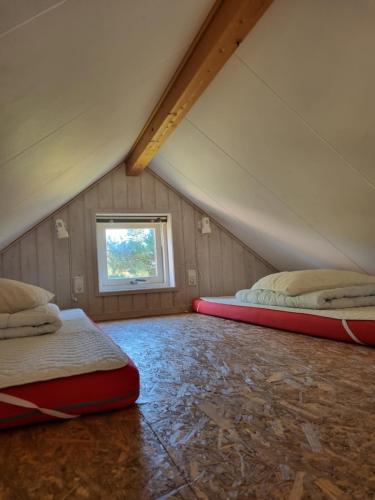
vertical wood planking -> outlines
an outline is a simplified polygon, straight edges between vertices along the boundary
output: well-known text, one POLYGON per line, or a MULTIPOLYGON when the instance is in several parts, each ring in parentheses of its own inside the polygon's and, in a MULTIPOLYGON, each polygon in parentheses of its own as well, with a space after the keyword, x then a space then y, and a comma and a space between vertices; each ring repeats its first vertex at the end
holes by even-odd
POLYGON ((147 309, 146 298, 146 294, 142 293, 138 293, 133 295, 133 309, 135 312, 139 312, 146 311, 147 309))
POLYGON ((175 263, 175 271, 176 285, 178 289, 174 294, 174 307, 181 307, 185 305, 185 291, 186 287, 185 278, 185 255, 183 239, 181 208, 181 200, 174 191, 170 190, 168 194, 170 211, 172 215, 172 222, 173 244, 175 263))
POLYGON ((113 203, 113 207, 117 209, 125 209, 127 206, 127 178, 125 174, 125 168, 123 164, 118 168, 116 168, 113 172, 111 176, 112 181, 113 203))
POLYGON ((36 235, 35 231, 29 233, 21 239, 20 243, 21 261, 21 280, 29 284, 38 285, 38 261, 37 254, 36 235))
POLYGON ((234 271, 233 252, 232 238, 225 232, 221 231, 221 261, 223 277, 223 295, 232 295, 236 292, 235 285, 234 271))
POLYGON ((96 252, 95 248, 96 244, 96 236, 93 218, 93 211, 98 209, 97 191, 95 185, 84 194, 84 200, 85 212, 84 217, 85 233, 86 246, 85 244, 86 264, 86 271, 88 295, 88 309, 91 314, 103 314, 103 297, 97 296, 97 284, 96 280, 97 272, 96 252))
POLYGON ((236 241, 232 241, 233 260, 234 278, 234 283, 235 291, 245 288, 247 288, 247 282, 245 274, 244 258, 243 256, 244 250, 242 246, 236 241))
POLYGON ((134 310, 133 299, 133 295, 129 294, 125 294, 123 295, 119 295, 118 298, 118 305, 119 311, 124 312, 125 314, 130 312, 134 310))
POLYGON ((84 201, 82 196, 73 201, 68 207, 71 261, 71 275, 72 291, 74 299, 78 301, 74 303, 80 308, 87 309, 88 303, 87 285, 86 264, 86 256, 84 232, 84 226, 85 222, 84 215, 84 201), (84 293, 75 294, 74 289, 74 276, 83 276, 85 285, 84 288, 84 293))
POLYGON ((188 309, 194 296, 232 295, 239 289, 249 287, 256 279, 275 271, 229 234, 212 221, 212 234, 202 235, 196 226, 203 213, 181 197, 150 171, 146 171, 139 177, 126 177, 123 163, 96 184, 39 225, 0 254, 0 275, 37 284, 55 293, 57 302, 62 309, 77 305, 72 301, 73 275, 85 275, 85 293, 77 296, 79 306, 84 308, 90 315, 110 318, 110 315, 140 316, 151 311, 156 314, 188 309), (166 212, 172 214, 173 237, 176 283, 178 291, 99 296, 97 292, 96 232, 93 218, 95 210, 135 211, 166 212), (54 222, 57 217, 67 222, 70 239, 57 239, 54 222), (187 283, 187 269, 197 269, 198 287, 190 287, 187 283))
POLYGON ((112 180, 112 174, 106 176, 97 186, 98 208, 103 209, 109 209, 113 208, 113 203, 112 180))
POLYGON ((222 266, 221 257, 222 253, 221 244, 220 232, 219 228, 215 224, 211 222, 211 232, 209 240, 210 261, 209 265, 211 281, 211 292, 213 296, 218 296, 222 294, 224 285, 223 278, 222 266))
POLYGON ((252 273, 251 273, 249 268, 247 265, 247 256, 248 252, 246 248, 245 247, 241 245, 242 247, 242 260, 240 264, 240 268, 242 269, 240 275, 240 279, 238 283, 241 289, 249 288, 252 278, 252 273))
POLYGON ((155 208, 159 211, 164 212, 164 211, 168 211, 169 207, 168 190, 166 186, 161 182, 158 179, 154 178, 155 203, 156 204, 155 208))
POLYGON ((127 203, 129 209, 138 209, 142 208, 141 185, 141 175, 136 177, 127 177, 127 203))
MULTIPOLYGON (((113 199, 112 174, 108 175, 99 183, 97 188, 98 204, 99 209, 109 209, 113 208, 114 204, 113 199)), ((104 313, 112 313, 118 311, 118 297, 115 295, 111 295, 109 296, 105 296, 103 300, 104 309, 104 313)))
POLYGON ((155 180, 153 176, 146 170, 141 176, 141 205, 142 209, 151 211, 155 210, 156 203, 155 198, 155 180))
MULTIPOLYGON (((155 203, 156 204, 155 209, 161 212, 169 212, 169 205, 168 190, 166 186, 156 178, 154 177, 155 203)), ((167 310, 173 308, 174 297, 173 292, 164 292, 160 294, 160 309, 167 310)))
POLYGON ((146 295, 146 299, 147 309, 150 310, 160 310, 161 306, 161 300, 160 293, 147 293, 149 294, 144 294, 146 295))
POLYGON ((255 268, 255 279, 257 280, 265 276, 274 272, 275 272, 272 268, 263 262, 259 260, 257 260, 255 268))
POLYGON ((256 263, 256 259, 254 255, 249 252, 245 250, 244 253, 244 260, 245 272, 247 279, 247 288, 251 287, 255 282, 256 280, 256 273, 255 269, 256 263))
POLYGON ((196 247, 195 230, 195 220, 193 207, 185 201, 183 199, 181 204, 182 214, 183 243, 185 252, 185 271, 186 293, 187 306, 190 306, 193 299, 199 297, 199 290, 198 286, 189 286, 187 282, 188 270, 196 270, 198 276, 196 247))
POLYGON ((54 269, 55 268, 54 255, 53 238, 55 233, 51 217, 39 225, 36 230, 36 243, 38 251, 37 253, 38 261, 38 285, 56 294, 55 276, 54 269))
POLYGON ((6 250, 3 254, 3 272, 4 278, 7 278, 17 280, 21 280, 21 261, 20 248, 20 244, 21 243, 17 242, 6 250))

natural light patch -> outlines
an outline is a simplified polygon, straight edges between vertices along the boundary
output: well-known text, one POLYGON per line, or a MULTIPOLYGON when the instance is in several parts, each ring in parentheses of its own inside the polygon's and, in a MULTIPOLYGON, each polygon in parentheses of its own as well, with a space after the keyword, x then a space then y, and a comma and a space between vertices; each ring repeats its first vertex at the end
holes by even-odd
POLYGON ((106 237, 107 271, 107 275, 109 279, 144 278, 152 277, 157 275, 156 244, 155 228, 112 228, 105 231, 106 237))

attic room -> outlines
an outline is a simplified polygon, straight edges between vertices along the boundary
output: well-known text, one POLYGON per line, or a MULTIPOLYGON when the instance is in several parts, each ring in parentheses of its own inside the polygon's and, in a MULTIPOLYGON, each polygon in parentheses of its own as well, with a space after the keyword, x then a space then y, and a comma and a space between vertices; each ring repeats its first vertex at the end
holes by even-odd
POLYGON ((363 0, 0 0, 0 500, 37 499, 331 500, 375 498, 375 372, 375 169, 375 65, 375 2, 363 0))

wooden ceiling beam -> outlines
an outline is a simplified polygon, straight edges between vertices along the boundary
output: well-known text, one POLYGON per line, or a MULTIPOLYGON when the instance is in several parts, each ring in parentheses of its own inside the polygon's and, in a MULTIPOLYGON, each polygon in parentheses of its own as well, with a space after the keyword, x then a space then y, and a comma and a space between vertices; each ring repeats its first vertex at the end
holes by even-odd
POLYGON ((137 175, 147 167, 162 145, 223 66, 266 10, 273 0, 217 0, 214 5, 180 65, 153 111, 125 160, 127 175, 137 175))

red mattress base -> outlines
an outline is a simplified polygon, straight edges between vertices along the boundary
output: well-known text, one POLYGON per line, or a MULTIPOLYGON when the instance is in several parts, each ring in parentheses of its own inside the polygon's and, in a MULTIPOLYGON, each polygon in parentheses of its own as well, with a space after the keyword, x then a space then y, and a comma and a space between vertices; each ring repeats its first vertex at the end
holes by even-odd
MULTIPOLYGON (((193 302, 193 310, 200 313, 252 324, 298 333, 329 339, 355 343, 356 341, 349 335, 340 319, 331 318, 309 314, 290 312, 264 308, 260 308, 253 306, 240 306, 217 303, 206 301, 202 299, 195 299, 193 302)), ((375 321, 367 320, 346 320, 347 325, 359 343, 369 346, 375 346, 375 321)))
MULTIPOLYGON (((73 376, 0 389, 1 393, 10 395, 31 402, 41 408, 57 410, 72 415, 80 415, 124 408, 134 403, 138 397, 140 384, 139 371, 131 360, 126 366, 119 369, 95 372, 73 376)), ((0 429, 48 421, 56 418, 42 413, 38 410, 25 408, 6 403, 0 402, 0 429)))

